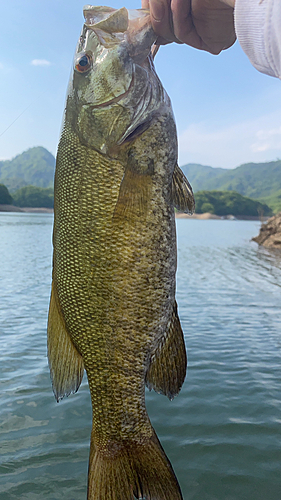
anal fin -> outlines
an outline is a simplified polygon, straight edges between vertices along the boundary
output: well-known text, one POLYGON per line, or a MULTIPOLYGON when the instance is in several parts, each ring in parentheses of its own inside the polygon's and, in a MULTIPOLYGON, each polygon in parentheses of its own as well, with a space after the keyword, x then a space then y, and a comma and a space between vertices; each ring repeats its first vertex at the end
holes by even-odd
POLYGON ((171 320, 166 334, 157 347, 155 353, 152 355, 151 362, 146 375, 146 385, 151 391, 152 387, 157 392, 166 395, 171 401, 179 392, 185 379, 187 363, 187 358, 183 334, 179 318, 177 312, 177 305, 175 301, 171 320))
POLYGON ((81 384, 84 372, 84 366, 82 357, 77 350, 72 341, 66 329, 65 323, 59 308, 57 293, 53 283, 50 301, 48 321, 48 357, 53 390, 57 402, 64 397, 76 392, 81 384))
POLYGON ((172 198, 174 206, 179 211, 192 214, 195 209, 195 202, 193 193, 191 185, 178 165, 176 164, 173 175, 172 184, 172 198))

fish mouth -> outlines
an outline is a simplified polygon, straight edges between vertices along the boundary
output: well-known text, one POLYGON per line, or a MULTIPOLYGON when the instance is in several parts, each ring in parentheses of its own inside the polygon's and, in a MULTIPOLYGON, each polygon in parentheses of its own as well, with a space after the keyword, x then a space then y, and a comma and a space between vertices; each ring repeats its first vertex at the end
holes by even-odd
POLYGON ((116 9, 109 7, 102 7, 89 5, 85 5, 83 9, 83 14, 85 19, 85 23, 87 27, 96 29, 100 29, 109 33, 118 32, 123 32, 127 31, 129 18, 128 11, 126 8, 116 9))
POLYGON ((129 55, 138 63, 143 62, 148 56, 157 37, 152 28, 149 10, 143 9, 138 9, 132 10, 124 7, 120 9, 115 9, 108 7, 98 7, 86 5, 83 10, 86 28, 94 31, 98 37, 102 45, 107 46, 111 46, 125 41, 129 49, 129 55))
POLYGON ((93 29, 99 29, 111 34, 118 33, 123 33, 129 30, 139 31, 143 31, 144 25, 147 24, 150 17, 150 11, 146 9, 128 9, 124 7, 119 9, 115 9, 110 7, 100 7, 88 5, 84 5, 83 12, 86 26, 93 29))
MULTIPOLYGON (((124 114, 120 109, 120 136, 115 129, 113 136, 116 137, 115 145, 120 146, 125 143, 131 142, 145 132, 150 126, 166 99, 166 94, 155 72, 151 50, 152 46, 157 38, 152 28, 149 10, 129 10, 125 8, 117 9, 87 5, 84 10, 85 23, 84 27, 85 31, 93 31, 99 42, 100 46, 104 48, 107 54, 112 49, 116 50, 116 54, 124 64, 124 70, 128 65, 133 69, 129 80, 127 72, 126 86, 115 92, 110 95, 104 95, 104 101, 88 103, 87 107, 94 111, 109 108, 114 105, 118 105, 126 110, 124 114)), ((108 139, 110 144, 110 139, 114 124, 110 128, 108 139)))

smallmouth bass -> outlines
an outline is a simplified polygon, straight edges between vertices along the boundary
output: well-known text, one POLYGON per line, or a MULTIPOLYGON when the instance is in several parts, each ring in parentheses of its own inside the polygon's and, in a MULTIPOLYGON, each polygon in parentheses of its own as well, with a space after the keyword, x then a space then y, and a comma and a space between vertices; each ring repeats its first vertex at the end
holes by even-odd
POLYGON ((186 374, 186 352, 175 299, 176 243, 174 207, 184 211, 192 211, 194 207, 192 189, 177 164, 177 135, 170 101, 155 71, 150 50, 157 37, 152 30, 148 11, 88 6, 84 8, 85 21, 75 54, 73 74, 69 85, 63 126, 57 154, 55 181, 55 212, 53 238, 53 276, 48 323, 48 357, 54 393, 57 401, 78 390, 86 368, 91 397, 93 418, 88 479, 88 500, 180 500, 182 496, 173 469, 160 444, 147 414, 145 404, 145 385, 172 399, 180 390, 186 374))

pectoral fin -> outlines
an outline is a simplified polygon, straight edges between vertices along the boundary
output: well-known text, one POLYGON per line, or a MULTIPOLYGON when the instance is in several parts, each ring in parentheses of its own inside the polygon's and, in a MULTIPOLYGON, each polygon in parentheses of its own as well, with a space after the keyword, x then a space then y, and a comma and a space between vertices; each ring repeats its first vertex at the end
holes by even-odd
POLYGON ((82 381, 84 370, 83 360, 72 342, 68 333, 61 313, 59 307, 57 293, 53 284, 51 295, 48 320, 48 357, 53 390, 57 401, 77 391, 82 381))
POLYGON ((176 163, 176 165, 173 176, 172 185, 172 196, 174 207, 180 211, 186 213, 192 214, 195 209, 195 202, 191 185, 190 184, 182 171, 176 163))
POLYGON ((113 217, 113 220, 117 221, 126 219, 132 221, 143 216, 147 213, 148 207, 150 201, 151 195, 152 182, 151 175, 144 173, 144 174, 136 172, 131 169, 127 168, 120 186, 120 190, 113 217))
POLYGON ((177 312, 177 304, 175 302, 172 316, 168 330, 165 336, 160 343, 152 357, 150 365, 146 375, 146 385, 151 391, 152 387, 157 392, 165 395, 171 400, 178 394, 184 381, 186 373, 187 361, 186 351, 185 347, 183 334, 179 318, 177 312))

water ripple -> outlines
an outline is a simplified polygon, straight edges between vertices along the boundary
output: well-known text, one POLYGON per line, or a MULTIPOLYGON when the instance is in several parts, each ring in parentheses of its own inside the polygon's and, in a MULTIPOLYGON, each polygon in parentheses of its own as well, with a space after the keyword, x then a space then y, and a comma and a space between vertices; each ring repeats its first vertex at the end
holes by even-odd
MULTIPOLYGON (((178 476, 185 500, 279 500, 281 496, 281 437, 280 433, 281 413, 281 327, 280 306, 281 260, 280 254, 261 249, 249 240, 258 233, 259 224, 255 222, 178 220, 178 256, 177 299, 189 357, 188 374, 180 395, 172 402, 147 390, 147 406, 152 421, 178 476)), ((51 280, 51 252, 52 216, 32 214, 0 214, 0 251, 2 256, 0 302, 1 335, 0 340, 1 373, 0 378, 0 435, 1 445, 0 468, 0 500, 70 500, 85 499, 91 422, 91 408, 86 376, 78 393, 57 404, 52 394, 46 355, 46 322, 51 280)))

